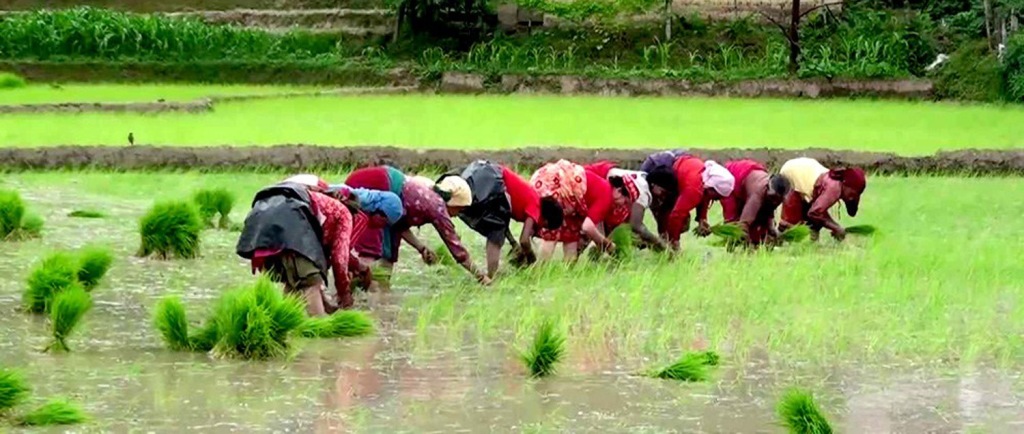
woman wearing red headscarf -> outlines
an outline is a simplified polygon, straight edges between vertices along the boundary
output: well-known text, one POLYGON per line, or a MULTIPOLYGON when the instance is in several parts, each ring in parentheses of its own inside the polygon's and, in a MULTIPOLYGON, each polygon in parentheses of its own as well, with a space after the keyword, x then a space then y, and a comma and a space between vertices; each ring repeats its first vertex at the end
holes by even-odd
MULTIPOLYGON (((651 206, 652 197, 648 183, 646 179, 647 172, 627 170, 619 168, 613 163, 609 161, 601 161, 596 163, 585 166, 586 170, 591 171, 606 179, 612 188, 613 206, 604 223, 604 233, 609 235, 617 226, 629 223, 633 233, 640 237, 643 241, 658 251, 664 250, 669 247, 660 237, 648 230, 644 222, 646 212, 651 206)), ((581 252, 586 246, 585 241, 580 248, 581 252)))
POLYGON ((613 252, 615 247, 603 234, 600 228, 612 210, 613 203, 611 187, 607 180, 580 165, 562 159, 544 166, 537 170, 531 178, 531 183, 542 200, 550 196, 558 201, 564 212, 563 224, 557 229, 541 229, 537 232, 544 242, 540 254, 541 259, 549 259, 553 253, 556 243, 563 243, 563 250, 566 260, 575 260, 582 232, 605 251, 613 252))
POLYGON ((793 190, 784 201, 779 229, 782 230, 800 223, 807 223, 812 231, 812 239, 817 239, 822 228, 828 228, 836 240, 843 240, 846 234, 845 229, 829 215, 828 209, 842 200, 849 216, 855 217, 858 211, 860 198, 866 188, 866 173, 858 167, 828 169, 816 160, 809 158, 796 158, 786 162, 780 170, 780 174, 786 177, 792 184, 793 190))

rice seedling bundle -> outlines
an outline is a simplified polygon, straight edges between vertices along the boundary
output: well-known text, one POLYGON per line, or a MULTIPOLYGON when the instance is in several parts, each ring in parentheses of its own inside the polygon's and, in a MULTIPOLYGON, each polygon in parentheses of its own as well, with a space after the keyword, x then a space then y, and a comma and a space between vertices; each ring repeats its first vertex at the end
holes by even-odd
POLYGON ((88 292, 96 287, 109 269, 114 259, 113 254, 110 249, 105 247, 92 245, 84 247, 79 253, 79 268, 77 274, 77 279, 88 292))
POLYGON ((200 239, 203 224, 198 211, 192 203, 181 201, 168 201, 155 204, 145 216, 140 220, 140 229, 141 243, 139 256, 145 257, 152 254, 162 259, 173 257, 184 258, 194 258, 199 255, 200 239))
POLYGON ((557 329, 553 321, 547 320, 541 324, 530 348, 522 354, 521 358, 533 378, 540 378, 552 375, 556 372, 556 366, 561 360, 565 353, 565 338, 557 329))
POLYGON ((874 225, 855 225, 844 228, 848 235, 858 235, 867 236, 875 234, 877 230, 874 225))
POLYGON ((71 350, 65 341, 76 328, 84 316, 92 306, 92 298, 81 286, 76 283, 55 296, 50 312, 50 320, 51 330, 54 340, 46 349, 66 352, 71 350))
POLYGON ((511 249, 508 254, 509 263, 515 267, 521 268, 522 267, 526 267, 536 263, 537 259, 536 255, 532 250, 528 252, 517 246, 511 249))
POLYGON ((123 60, 124 59, 179 62, 232 59, 249 60, 313 60, 343 54, 337 49, 338 38, 334 35, 298 30, 282 34, 234 26, 207 24, 197 18, 171 17, 158 14, 140 14, 84 6, 67 9, 33 11, 6 17, 0 21, 0 52, 8 59, 47 60, 57 58, 123 60))
POLYGON ((37 214, 31 213, 26 213, 22 219, 20 228, 13 233, 16 234, 16 239, 24 239, 37 238, 41 236, 44 222, 43 218, 37 214))
POLYGON ((0 90, 7 89, 24 88, 27 84, 26 80, 22 77, 16 74, 8 72, 0 72, 0 90))
POLYGON ((815 402, 811 393, 807 391, 798 389, 791 389, 784 394, 777 406, 777 414, 782 425, 787 429, 790 434, 831 434, 833 431, 828 421, 815 402))
POLYGON ((20 228, 25 214, 26 208, 23 200, 17 192, 9 190, 0 190, 0 238, 5 238, 20 228))
POLYGON ((304 301, 294 296, 285 296, 279 288, 266 276, 261 276, 253 286, 229 292, 218 302, 214 315, 218 336, 213 352, 220 357, 234 357, 246 359, 268 359, 286 356, 290 349, 289 338, 307 319, 304 301))
POLYGON ((634 252, 634 244, 632 228, 627 225, 620 225, 611 232, 609 236, 610 240, 616 247, 614 258, 618 260, 627 260, 631 258, 634 252))
POLYGON ((301 335, 310 338, 329 338, 352 337, 367 335, 373 331, 373 322, 365 312, 344 310, 336 312, 329 316, 310 318, 307 319, 301 328, 301 335))
POLYGON ((782 242, 800 242, 808 238, 811 232, 809 227, 803 224, 799 224, 789 228, 779 235, 782 242))
POLYGON ((229 216, 235 200, 234 195, 228 190, 224 188, 218 188, 214 189, 205 189, 197 191, 193 196, 193 201, 197 206, 201 217, 208 226, 213 226, 212 219, 219 214, 220 218, 216 226, 221 229, 229 229, 230 225, 229 216))
POLYGON ((15 371, 4 369, 0 369, 0 413, 3 413, 23 403, 28 397, 30 388, 19 373, 15 371))
POLYGON ((442 244, 434 249, 434 253, 438 259, 438 264, 446 266, 451 266, 458 265, 451 253, 448 249, 446 245, 442 244))
POLYGON ((23 303, 27 311, 34 313, 41 313, 48 312, 53 299, 56 295, 77 283, 79 267, 77 258, 67 252, 58 252, 47 257, 33 269, 27 280, 27 287, 23 295, 23 303))
POLYGON ((720 357, 716 352, 710 351, 687 353, 676 362, 666 367, 648 374, 653 378, 667 379, 690 382, 699 382, 706 381, 709 377, 708 367, 718 365, 720 361, 720 357))
POLYGON ((98 211, 90 210, 74 210, 68 214, 68 217, 77 218, 102 218, 106 217, 104 213, 98 211))
POLYGON ((193 350, 193 345, 188 334, 188 328, 187 315, 183 304, 180 297, 172 296, 168 296, 161 300, 155 309, 154 324, 167 346, 171 349, 177 351, 189 351, 193 350))
POLYGON ((722 224, 715 225, 710 228, 712 234, 730 241, 735 241, 742 240, 746 235, 742 227, 737 224, 731 223, 720 223, 722 224))
POLYGON ((39 426, 66 425, 82 423, 88 419, 83 410, 77 406, 65 400, 53 400, 21 417, 19 423, 26 426, 39 426))

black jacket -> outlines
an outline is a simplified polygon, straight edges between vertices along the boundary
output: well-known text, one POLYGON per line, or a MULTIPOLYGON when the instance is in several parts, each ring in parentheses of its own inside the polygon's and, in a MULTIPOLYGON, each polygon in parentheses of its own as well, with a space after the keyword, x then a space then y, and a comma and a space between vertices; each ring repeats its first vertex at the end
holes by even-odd
POLYGON ((492 243, 503 244, 512 219, 511 205, 507 196, 501 166, 485 160, 477 160, 467 166, 459 176, 466 180, 473 194, 473 201, 471 205, 462 210, 459 216, 470 228, 484 236, 492 243))
POLYGON ((252 204, 252 208, 245 220, 243 229, 236 247, 236 253, 243 258, 251 259, 256 251, 262 249, 285 249, 311 260, 324 274, 329 267, 329 258, 322 245, 323 231, 312 208, 310 196, 306 186, 290 183, 281 183, 263 189, 256 194, 252 204))

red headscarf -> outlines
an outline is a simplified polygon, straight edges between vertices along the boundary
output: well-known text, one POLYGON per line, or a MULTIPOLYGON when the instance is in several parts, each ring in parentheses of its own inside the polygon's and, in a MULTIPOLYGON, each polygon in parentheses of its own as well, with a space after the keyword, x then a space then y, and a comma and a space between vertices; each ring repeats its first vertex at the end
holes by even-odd
POLYGON ((861 194, 866 190, 866 175, 864 170, 858 167, 852 167, 850 168, 839 168, 830 170, 830 177, 842 182, 843 186, 848 188, 856 192, 856 197, 850 200, 843 198, 844 204, 847 210, 848 215, 852 217, 856 216, 859 206, 859 201, 861 194))

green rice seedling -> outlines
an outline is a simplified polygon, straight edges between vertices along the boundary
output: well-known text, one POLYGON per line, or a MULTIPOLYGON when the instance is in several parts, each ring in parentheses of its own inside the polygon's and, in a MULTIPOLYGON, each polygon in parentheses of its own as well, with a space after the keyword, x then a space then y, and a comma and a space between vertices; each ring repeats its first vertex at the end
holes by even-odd
POLYGON ((5 412, 23 403, 28 397, 30 389, 22 376, 18 372, 5 369, 0 369, 0 413, 5 412))
POLYGON ((630 259, 634 252, 634 242, 632 229, 627 225, 620 225, 610 233, 609 238, 614 244, 616 248, 614 255, 616 259, 621 261, 630 259))
POLYGON ((856 235, 869 236, 875 234, 877 230, 875 226, 871 225, 855 225, 844 228, 848 235, 856 235))
POLYGON ((19 423, 26 426, 44 426, 77 424, 85 422, 88 418, 82 409, 76 405, 66 400, 51 400, 40 407, 25 415, 20 418, 19 423))
POLYGON ((540 378, 550 376, 556 372, 556 365, 563 357, 565 353, 565 337, 557 331, 554 322, 546 319, 540 326, 530 349, 522 354, 521 358, 533 378, 540 378))
POLYGON ((18 239, 24 239, 37 238, 41 236, 44 224, 44 220, 38 214, 30 213, 26 213, 22 219, 21 224, 19 229, 15 231, 16 237, 18 239))
POLYGON ((47 257, 33 269, 27 280, 27 287, 23 295, 23 303, 27 311, 33 313, 42 313, 49 312, 54 296, 77 283, 78 261, 74 256, 66 252, 58 252, 47 257))
POLYGON ((782 425, 787 429, 790 434, 831 434, 833 431, 828 421, 815 402, 811 393, 807 391, 798 389, 791 389, 784 394, 777 405, 777 414, 782 425))
POLYGON ((451 253, 448 249, 446 245, 443 244, 434 248, 434 252, 438 260, 437 263, 444 266, 451 266, 458 265, 451 253))
POLYGON ((201 217, 206 225, 212 227, 213 225, 212 219, 219 214, 220 217, 216 226, 221 229, 229 229, 230 223, 229 216, 235 200, 234 195, 228 190, 224 188, 216 188, 214 189, 205 189, 195 192, 193 196, 193 201, 197 206, 201 217))
POLYGON ((96 287, 112 265, 114 258, 112 251, 108 248, 101 246, 93 245, 83 248, 79 253, 79 268, 77 274, 77 278, 85 290, 90 291, 96 287))
POLYGON ((0 238, 6 238, 21 227, 26 208, 25 203, 17 192, 9 190, 0 190, 0 238))
POLYGON ((199 331, 194 334, 188 336, 188 340, 191 350, 195 351, 206 352, 213 350, 220 336, 216 321, 210 319, 204 327, 200 328, 199 331))
POLYGON ((68 214, 68 217, 77 218, 104 218, 107 216, 103 213, 98 211, 90 210, 74 210, 68 214))
POLYGON ((70 351, 66 340, 79 324, 84 316, 92 306, 92 298, 79 284, 75 284, 57 294, 54 298, 50 314, 50 320, 51 330, 54 340, 46 349, 46 351, 52 350, 66 352, 70 351))
POLYGON ((786 229, 780 236, 780 240, 784 242, 801 242, 808 238, 811 232, 809 227, 803 224, 799 224, 786 229))
POLYGON ((9 89, 22 88, 26 86, 27 84, 26 80, 22 77, 16 74, 8 72, 0 72, 0 89, 9 89))
POLYGON ((373 322, 369 316, 365 312, 344 310, 336 312, 329 316, 309 318, 305 321, 301 328, 301 335, 308 338, 329 338, 352 337, 367 335, 373 331, 373 322))
POLYGON ((727 240, 728 241, 737 240, 741 240, 744 238, 745 234, 744 230, 738 224, 730 223, 720 223, 722 224, 715 225, 710 228, 712 234, 727 240))
POLYGON ((155 308, 153 321, 155 326, 160 333, 165 343, 171 350, 180 351, 189 351, 193 349, 193 344, 188 334, 188 328, 187 315, 183 304, 179 296, 169 296, 162 299, 155 308))
POLYGON ((203 226, 199 213, 192 203, 180 201, 168 201, 155 204, 140 222, 141 247, 138 255, 144 257, 153 254, 162 259, 173 257, 184 258, 194 258, 199 255, 200 237, 203 226))
POLYGON ((220 299, 215 310, 215 316, 218 338, 213 350, 216 355, 222 357, 234 357, 246 359, 268 359, 286 356, 290 350, 289 338, 307 319, 304 301, 296 297, 284 295, 270 279, 264 275, 251 287, 237 289, 226 294, 220 299))
POLYGON ((710 377, 707 368, 710 364, 708 359, 702 354, 697 354, 687 354, 674 363, 660 370, 654 372, 649 375, 655 378, 667 379, 690 382, 701 382, 705 381, 710 377))

